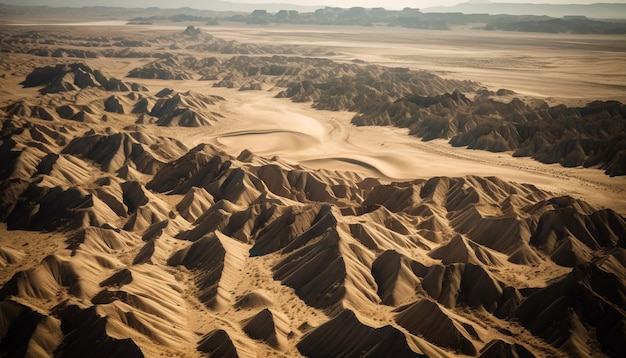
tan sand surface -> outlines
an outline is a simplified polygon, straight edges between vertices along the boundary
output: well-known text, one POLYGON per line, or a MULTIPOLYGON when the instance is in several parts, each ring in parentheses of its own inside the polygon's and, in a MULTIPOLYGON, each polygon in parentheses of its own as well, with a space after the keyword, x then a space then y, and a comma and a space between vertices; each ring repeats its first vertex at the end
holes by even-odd
POLYGON ((424 30, 380 26, 370 27, 346 27, 332 28, 316 26, 305 26, 291 27, 287 25, 266 27, 242 26, 205 27, 208 32, 227 39, 257 43, 285 43, 309 46, 320 46, 346 60, 358 59, 380 64, 430 70, 451 78, 475 80, 493 89, 508 88, 525 95, 552 98, 557 102, 584 103, 594 99, 614 99, 622 101, 626 100, 626 45, 621 36, 601 35, 543 34, 477 30, 472 26, 456 27, 448 31, 424 30))
MULTIPOLYGON (((216 80, 164 80, 126 77, 129 71, 157 61, 155 57, 68 58, 11 53, 1 60, 0 109, 17 102, 24 109, 4 118, 2 131, 7 165, 1 172, 4 221, 0 226, 0 334, 19 338, 14 345, 0 343, 0 350, 20 349, 33 356, 74 355, 86 352, 121 352, 125 356, 207 356, 274 357, 347 355, 456 357, 498 353, 538 356, 601 355, 619 350, 624 318, 626 203, 626 176, 610 177, 597 168, 567 168, 501 153, 455 148, 442 139, 425 142, 396 127, 356 127, 350 123, 356 113, 313 109, 311 102, 297 103, 276 96, 281 91, 268 81, 254 92, 213 86, 216 80), (19 84, 36 67, 84 63, 57 83, 61 90, 44 94, 19 84), (129 112, 142 98, 152 105, 172 100, 168 121, 159 127, 157 116, 129 112), (98 84, 113 83, 113 77, 140 88, 132 91, 108 90, 98 84), (80 118, 56 118, 63 110, 84 109, 80 118), (32 108, 49 109, 53 120, 34 117, 32 108), (597 332, 614 328, 617 336, 605 341, 597 332), (585 317, 587 307, 602 316, 596 320, 585 317), (197 128, 180 125, 188 114, 197 128), (156 96, 168 87, 174 95, 156 96)), ((229 24, 201 29, 222 38, 243 43, 325 50, 319 56, 351 64, 356 59, 383 65, 427 69, 447 77, 481 82, 492 90, 509 87, 529 102, 581 104, 594 99, 626 100, 626 45, 618 37, 503 33, 460 28, 442 32, 381 27, 246 26, 229 24)), ((229 54, 188 50, 180 34, 186 25, 120 26, 110 22, 86 23, 40 27, 37 19, 20 19, 29 30, 79 37, 109 34, 122 37, 163 35, 163 41, 142 50, 183 56, 231 58, 229 54)))
POLYGON ((557 164, 547 165, 528 158, 514 158, 508 153, 490 153, 485 151, 451 147, 445 140, 422 141, 418 138, 408 136, 406 130, 390 127, 355 127, 349 123, 354 113, 314 110, 307 104, 297 104, 285 99, 273 98, 273 92, 247 92, 210 88, 199 88, 194 86, 194 90, 227 96, 230 100, 222 106, 223 114, 229 118, 216 128, 196 130, 191 134, 186 132, 178 138, 193 145, 210 140, 224 146, 229 153, 237 154, 246 149, 263 156, 270 157, 276 156, 294 163, 303 163, 312 168, 353 171, 388 181, 397 181, 438 176, 462 176, 466 175, 497 176, 510 181, 534 184, 543 189, 559 194, 570 194, 603 207, 609 207, 626 214, 626 177, 609 177, 600 170, 591 168, 565 168, 557 164))

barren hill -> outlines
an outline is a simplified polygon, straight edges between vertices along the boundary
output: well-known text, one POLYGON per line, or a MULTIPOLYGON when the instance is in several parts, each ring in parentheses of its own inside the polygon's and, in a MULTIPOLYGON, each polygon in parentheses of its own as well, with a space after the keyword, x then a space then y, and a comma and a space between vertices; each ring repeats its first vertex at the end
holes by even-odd
MULTIPOLYGON (((574 164, 603 165, 610 174, 620 175, 624 106, 617 102, 595 102, 579 108, 532 106, 519 99, 500 100, 511 92, 490 92, 474 82, 448 79, 429 72, 308 56, 296 47, 241 45, 212 38, 188 39, 198 33, 136 33, 116 40, 126 45, 105 44, 107 37, 49 34, 17 29, 3 34, 3 65, 0 123, 0 355, 13 356, 311 356, 369 356, 623 356, 626 331, 626 219, 620 210, 595 204, 564 187, 557 193, 543 188, 540 183, 525 183, 522 170, 518 181, 491 175, 449 175, 428 169, 428 159, 410 181, 375 177, 348 168, 365 168, 378 173, 399 160, 367 149, 382 130, 362 141, 340 129, 352 116, 355 123, 404 126, 422 138, 450 138, 452 144, 516 151, 517 155, 550 155, 547 161, 572 160, 574 164), (346 169, 321 168, 248 150, 234 151, 229 143, 305 150, 316 145, 345 162, 346 169), (57 41, 77 54, 91 43, 98 58, 47 57, 36 44, 57 41), (311 102, 308 112, 330 116, 325 123, 281 108, 311 102), (226 44, 240 50, 236 56, 223 53, 226 44), (202 46, 204 39, 221 45, 211 50, 202 46), (352 150, 334 146, 336 141, 354 145, 352 150), (236 109, 249 111, 244 119, 236 109), (299 55, 281 53, 286 48, 299 55)), ((401 141, 418 144, 410 135, 402 134, 401 141)))

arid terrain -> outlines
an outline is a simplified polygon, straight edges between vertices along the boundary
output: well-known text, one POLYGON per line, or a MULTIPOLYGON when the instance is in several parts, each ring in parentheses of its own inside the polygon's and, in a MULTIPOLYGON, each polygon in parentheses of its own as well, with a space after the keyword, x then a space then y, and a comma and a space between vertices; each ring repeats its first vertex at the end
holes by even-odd
POLYGON ((626 46, 621 35, 528 34, 476 30, 469 26, 440 31, 385 27, 273 26, 178 24, 125 25, 125 21, 71 23, 71 19, 19 18, 0 24, 0 356, 119 357, 417 356, 544 357, 626 356, 626 46))

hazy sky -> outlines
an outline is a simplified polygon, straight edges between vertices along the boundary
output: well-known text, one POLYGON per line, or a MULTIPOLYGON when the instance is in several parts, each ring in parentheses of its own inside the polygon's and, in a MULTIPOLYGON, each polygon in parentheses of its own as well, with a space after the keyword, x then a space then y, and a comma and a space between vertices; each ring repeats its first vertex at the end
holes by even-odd
MULTIPOLYGON (((470 1, 477 2, 486 2, 486 0, 222 0, 235 3, 248 3, 252 4, 259 3, 289 4, 298 5, 347 7, 360 6, 368 8, 377 7, 383 7, 387 9, 401 9, 405 7, 418 8, 422 9, 435 6, 447 6, 470 1)), ((38 0, 0 0, 1 3, 24 5, 74 6, 92 6, 96 5, 105 6, 143 7, 156 6, 171 8, 186 6, 202 9, 206 9, 211 0, 180 0, 168 1, 162 0, 158 1, 154 0, 38 0)), ((491 2, 522 3, 582 4, 587 4, 596 2, 621 3, 626 3, 626 0, 517 0, 491 0, 491 2)))

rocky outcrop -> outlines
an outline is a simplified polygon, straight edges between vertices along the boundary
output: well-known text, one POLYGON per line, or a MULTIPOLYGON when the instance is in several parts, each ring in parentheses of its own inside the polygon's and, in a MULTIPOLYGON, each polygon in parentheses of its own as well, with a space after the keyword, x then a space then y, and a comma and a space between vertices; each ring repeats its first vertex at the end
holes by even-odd
POLYGON ((42 94, 63 92, 89 88, 99 88, 110 91, 120 91, 124 92, 133 91, 144 91, 148 90, 144 86, 134 83, 125 83, 117 79, 107 77, 106 75, 99 70, 95 70, 83 63, 78 62, 65 65, 61 64, 54 66, 39 67, 34 69, 21 84, 25 87, 37 87, 44 86, 40 91, 42 94))

